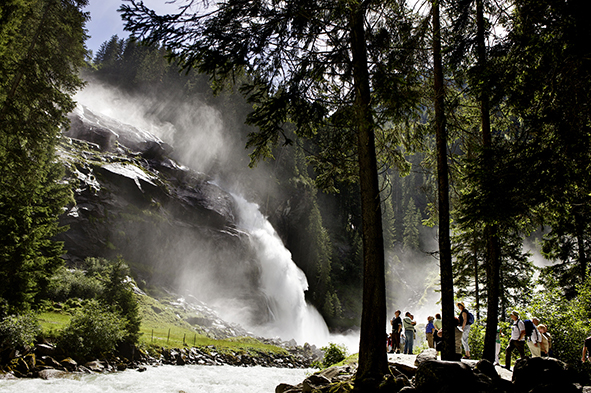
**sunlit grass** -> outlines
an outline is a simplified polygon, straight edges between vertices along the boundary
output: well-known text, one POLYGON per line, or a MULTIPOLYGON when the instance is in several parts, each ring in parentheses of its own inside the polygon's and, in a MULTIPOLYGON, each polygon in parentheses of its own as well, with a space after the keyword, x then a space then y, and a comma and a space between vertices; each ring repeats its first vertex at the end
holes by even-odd
MULTIPOLYGON (((142 320, 140 327, 140 346, 155 348, 172 348, 195 347, 205 348, 209 346, 214 346, 217 352, 225 352, 246 353, 253 355, 260 353, 276 353, 287 354, 286 350, 276 346, 263 343, 251 337, 237 337, 221 340, 217 340, 200 333, 201 329, 193 326, 187 322, 187 318, 195 315, 150 297, 140 295, 138 298, 142 320)), ((57 337, 60 330, 64 329, 70 322, 71 317, 69 313, 61 311, 47 311, 37 315, 43 332, 46 337, 57 337)))
POLYGON ((56 332, 62 329, 68 325, 72 316, 69 313, 49 311, 51 312, 44 312, 38 315, 38 320, 41 326, 42 331, 45 335, 50 337, 55 335, 55 331, 56 332))

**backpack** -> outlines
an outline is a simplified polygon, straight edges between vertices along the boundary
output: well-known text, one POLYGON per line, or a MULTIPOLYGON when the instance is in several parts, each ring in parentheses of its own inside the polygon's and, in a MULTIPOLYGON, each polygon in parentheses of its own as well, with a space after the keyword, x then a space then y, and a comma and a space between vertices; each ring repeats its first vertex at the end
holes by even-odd
POLYGON ((526 332, 525 336, 529 338, 532 334, 534 329, 536 329, 536 328, 532 321, 528 319, 527 319, 523 321, 525 328, 525 332, 526 332))
POLYGON ((468 315, 466 324, 469 325, 473 324, 475 320, 474 316, 469 310, 465 309, 463 310, 466 311, 468 315))

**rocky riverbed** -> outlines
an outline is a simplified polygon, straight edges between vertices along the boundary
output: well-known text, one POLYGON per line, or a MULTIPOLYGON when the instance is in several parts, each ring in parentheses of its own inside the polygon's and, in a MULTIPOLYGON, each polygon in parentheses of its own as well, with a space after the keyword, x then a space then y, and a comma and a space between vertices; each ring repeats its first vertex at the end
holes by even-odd
POLYGON ((313 362, 322 359, 323 353, 315 347, 307 344, 303 346, 294 346, 289 343, 276 340, 268 342, 284 348, 287 352, 250 352, 218 351, 215 346, 176 348, 170 349, 160 348, 156 354, 132 347, 120 349, 119 356, 111 356, 101 359, 83 362, 78 362, 60 351, 55 346, 45 343, 39 344, 27 351, 20 352, 15 350, 1 352, 0 378, 41 378, 45 379, 61 377, 68 373, 100 373, 122 371, 129 369, 135 369, 139 371, 145 371, 147 366, 174 365, 180 366, 187 365, 202 365, 217 366, 226 365, 243 367, 256 366, 282 368, 310 368, 313 362))

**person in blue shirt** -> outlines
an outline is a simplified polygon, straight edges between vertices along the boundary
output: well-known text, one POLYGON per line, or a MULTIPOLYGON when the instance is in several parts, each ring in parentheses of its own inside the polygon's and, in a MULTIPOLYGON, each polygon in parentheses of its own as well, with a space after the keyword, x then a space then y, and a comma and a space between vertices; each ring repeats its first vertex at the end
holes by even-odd
POLYGON ((435 348, 434 343, 434 339, 435 327, 433 321, 434 321, 434 317, 433 316, 429 316, 428 318, 428 322, 425 329, 426 337, 428 344, 429 348, 435 348))

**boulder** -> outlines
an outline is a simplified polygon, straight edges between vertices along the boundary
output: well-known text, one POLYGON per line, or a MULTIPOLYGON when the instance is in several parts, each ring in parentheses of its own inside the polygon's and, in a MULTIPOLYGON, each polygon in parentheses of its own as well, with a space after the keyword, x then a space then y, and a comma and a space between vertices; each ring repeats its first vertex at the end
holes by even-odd
POLYGON ((419 354, 417 355, 415 359, 415 363, 414 363, 417 367, 422 363, 429 360, 437 360, 437 352, 434 348, 429 348, 424 350, 419 354))
POLYGON ((389 367, 391 368, 395 368, 401 372, 409 378, 413 378, 415 376, 417 369, 417 367, 401 363, 393 362, 389 362, 389 367))
POLYGON ((537 357, 535 358, 527 358, 518 360, 514 368, 512 380, 516 391, 532 392, 539 393, 560 391, 561 393, 574 392, 580 392, 581 388, 573 384, 573 376, 569 371, 566 363, 554 358, 547 358, 537 357))
POLYGON ((448 393, 460 391, 460 385, 462 391, 482 391, 476 388, 477 384, 477 379, 469 366, 461 362, 433 360, 422 362, 417 369, 414 380, 414 386, 417 391, 428 393, 448 393))
POLYGON ((275 393, 286 393, 298 390, 299 389, 295 386, 284 383, 280 383, 275 389, 275 393))
POLYGON ((69 374, 66 372, 61 370, 51 369, 45 369, 40 371, 39 372, 39 378, 47 380, 49 379, 62 378, 66 377, 69 374))
POLYGON ((35 353, 39 356, 53 356, 57 355, 59 351, 58 350, 54 345, 46 343, 40 343, 35 345, 35 353))
POLYGON ((315 390, 315 389, 319 389, 330 384, 332 382, 322 375, 314 374, 304 380, 303 385, 302 391, 308 393, 306 392, 311 392, 315 390))
POLYGON ((71 358, 64 358, 60 363, 66 370, 71 371, 71 372, 76 370, 78 365, 76 361, 71 358))

